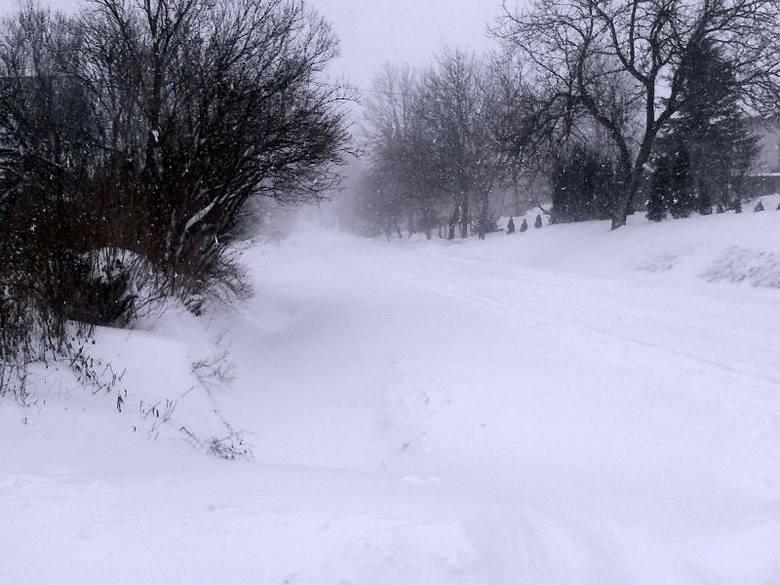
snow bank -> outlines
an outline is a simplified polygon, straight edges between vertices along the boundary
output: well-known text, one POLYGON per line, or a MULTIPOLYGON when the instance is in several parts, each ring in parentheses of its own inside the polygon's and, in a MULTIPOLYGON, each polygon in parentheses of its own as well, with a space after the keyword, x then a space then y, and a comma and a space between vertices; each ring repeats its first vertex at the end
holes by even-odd
MULTIPOLYGON (((659 223, 648 222, 640 212, 631 216, 626 227, 611 233, 609 221, 554 225, 545 224, 542 229, 531 228, 524 234, 517 233, 507 237, 518 240, 512 245, 503 241, 504 234, 493 234, 484 247, 466 246, 460 251, 464 257, 556 271, 578 272, 591 275, 635 278, 643 273, 662 273, 678 282, 700 279, 712 282, 746 283, 755 286, 776 288, 778 273, 777 260, 780 255, 780 211, 776 211, 780 201, 780 194, 743 203, 743 214, 726 213, 664 221, 659 223), (767 211, 756 213, 751 210, 760 199, 767 211)), ((537 211, 531 210, 525 217, 531 227, 537 211)))

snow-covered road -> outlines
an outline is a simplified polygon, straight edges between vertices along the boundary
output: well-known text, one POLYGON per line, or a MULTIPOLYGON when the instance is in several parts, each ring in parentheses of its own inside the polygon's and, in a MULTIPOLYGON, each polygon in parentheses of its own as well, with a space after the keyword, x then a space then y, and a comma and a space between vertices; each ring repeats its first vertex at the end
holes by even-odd
MULTIPOLYGON (((175 443, 149 442, 120 429, 109 410, 98 418, 69 394, 69 417, 53 409, 37 410, 32 424, 0 428, 0 583, 423 585, 443 584, 780 583, 780 309, 779 290, 726 285, 625 270, 567 270, 523 260, 521 242, 495 238, 483 244, 368 242, 316 230, 248 253, 257 282, 257 294, 238 311, 213 321, 211 332, 228 331, 236 383, 214 396, 226 420, 250 433, 255 463, 228 463, 205 457, 175 443)), ((16 421, 20 412, 5 405, 0 422, 16 421)))

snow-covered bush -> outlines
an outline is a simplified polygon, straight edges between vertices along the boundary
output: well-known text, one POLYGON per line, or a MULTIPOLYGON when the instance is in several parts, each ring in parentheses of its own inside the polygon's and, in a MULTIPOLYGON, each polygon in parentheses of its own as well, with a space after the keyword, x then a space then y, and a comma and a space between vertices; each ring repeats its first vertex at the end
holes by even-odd
POLYGON ((701 276, 705 280, 712 282, 747 283, 755 287, 780 288, 780 256, 770 252, 748 249, 735 246, 730 248, 705 271, 701 276))
POLYGON ((260 196, 283 203, 317 199, 337 182, 334 166, 341 162, 348 138, 340 88, 318 83, 318 75, 335 55, 336 41, 328 24, 301 2, 278 3, 273 0, 136 3, 106 0, 76 16, 54 14, 29 2, 0 23, 0 259, 0 301, 5 322, 0 343, 2 364, 19 363, 21 352, 31 356, 66 347, 69 324, 125 326, 139 309, 172 297, 198 315, 210 299, 230 300, 247 295, 248 289, 238 247, 254 217, 249 203, 260 196))

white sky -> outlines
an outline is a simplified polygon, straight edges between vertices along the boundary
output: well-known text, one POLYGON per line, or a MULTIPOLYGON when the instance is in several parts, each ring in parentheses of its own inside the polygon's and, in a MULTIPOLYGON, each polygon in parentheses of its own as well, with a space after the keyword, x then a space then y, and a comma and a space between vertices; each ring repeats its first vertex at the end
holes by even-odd
MULTIPOLYGON (((319 10, 333 25, 341 41, 342 56, 333 66, 333 75, 345 78, 358 87, 369 88, 374 74, 387 62, 424 66, 432 62, 433 54, 444 46, 471 48, 476 51, 489 50, 494 43, 486 34, 487 25, 500 11, 500 0, 308 0, 309 4, 319 10)), ((42 0, 52 8, 71 9, 77 5, 78 0, 42 0)), ((8 12, 18 5, 18 0, 0 0, 0 12, 8 12)))
POLYGON ((487 26, 500 11, 500 0, 308 0, 311 4, 330 20, 341 40, 342 58, 332 67, 336 73, 345 75, 353 83, 361 87, 370 87, 371 79, 384 63, 407 63, 417 66, 425 66, 431 62, 435 53, 445 46, 470 48, 476 51, 489 50, 495 42, 486 35, 487 26))

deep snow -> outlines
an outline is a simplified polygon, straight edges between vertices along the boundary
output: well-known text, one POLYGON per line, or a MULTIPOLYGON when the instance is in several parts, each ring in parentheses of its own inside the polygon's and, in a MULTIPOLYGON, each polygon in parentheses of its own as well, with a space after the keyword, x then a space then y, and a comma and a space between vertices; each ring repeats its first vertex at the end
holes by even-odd
POLYGON ((37 371, 33 384, 38 405, 26 408, 0 401, 0 583, 423 585, 441 584, 780 583, 780 298, 780 214, 776 198, 765 198, 765 213, 701 217, 650 225, 638 218, 613 234, 603 222, 548 227, 509 237, 498 234, 483 242, 367 241, 306 226, 279 245, 258 245, 245 255, 256 279, 256 296, 238 307, 198 320, 174 312, 133 332, 102 330, 92 351, 124 374, 125 410, 117 414, 115 395, 93 394, 74 383, 62 368, 37 371), (227 432, 224 420, 253 444, 254 461, 224 462, 193 447, 182 427, 202 439, 227 432), (236 378, 229 386, 193 373, 192 363, 205 360, 221 364, 236 378), (161 423, 148 406, 178 400, 169 422, 161 423))

